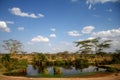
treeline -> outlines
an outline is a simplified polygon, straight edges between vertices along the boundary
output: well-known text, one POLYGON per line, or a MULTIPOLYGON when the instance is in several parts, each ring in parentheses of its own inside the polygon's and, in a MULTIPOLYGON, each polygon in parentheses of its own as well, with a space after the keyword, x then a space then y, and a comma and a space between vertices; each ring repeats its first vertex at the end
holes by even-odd
POLYGON ((3 46, 7 51, 8 49, 9 54, 0 54, 0 72, 10 72, 10 73, 19 75, 19 73, 27 74, 26 73, 26 69, 28 64, 32 64, 38 66, 73 66, 77 68, 89 67, 88 66, 88 65, 92 65, 99 66, 99 65, 120 64, 120 50, 116 50, 114 53, 110 53, 104 52, 104 49, 109 48, 111 40, 102 40, 99 38, 95 38, 97 39, 92 39, 88 40, 80 41, 75 42, 76 46, 81 48, 80 49, 80 50, 74 53, 69 53, 68 51, 60 52, 59 52, 55 54, 43 53, 35 52, 28 54, 28 53, 21 50, 22 48, 22 43, 18 42, 20 41, 14 40, 13 39, 2 41, 4 42, 3 46))

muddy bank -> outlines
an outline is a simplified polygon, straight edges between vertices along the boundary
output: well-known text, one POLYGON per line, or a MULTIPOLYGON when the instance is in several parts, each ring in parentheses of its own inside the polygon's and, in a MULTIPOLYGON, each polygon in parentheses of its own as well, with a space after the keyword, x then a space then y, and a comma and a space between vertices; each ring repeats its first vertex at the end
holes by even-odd
POLYGON ((94 75, 88 76, 83 76, 79 77, 78 75, 78 77, 64 78, 34 78, 22 77, 18 77, 14 76, 16 77, 12 76, 8 76, 0 75, 0 80, 120 80, 120 73, 107 73, 101 74, 103 73, 99 73, 94 75))

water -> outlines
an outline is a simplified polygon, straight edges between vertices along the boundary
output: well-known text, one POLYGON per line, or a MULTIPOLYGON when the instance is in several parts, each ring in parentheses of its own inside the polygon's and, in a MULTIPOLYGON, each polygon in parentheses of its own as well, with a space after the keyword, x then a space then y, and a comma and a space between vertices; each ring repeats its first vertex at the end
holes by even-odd
MULTIPOLYGON (((103 68, 99 68, 95 66, 90 66, 86 68, 78 68, 71 66, 67 67, 58 67, 61 69, 62 73, 62 75, 73 75, 82 73, 95 72, 104 72, 107 70, 103 68)), ((43 70, 46 69, 47 69, 50 75, 54 75, 54 71, 53 66, 49 67, 39 67, 41 66, 37 67, 36 67, 32 65, 28 65, 27 70, 27 76, 36 76, 40 74, 43 74, 43 70)))

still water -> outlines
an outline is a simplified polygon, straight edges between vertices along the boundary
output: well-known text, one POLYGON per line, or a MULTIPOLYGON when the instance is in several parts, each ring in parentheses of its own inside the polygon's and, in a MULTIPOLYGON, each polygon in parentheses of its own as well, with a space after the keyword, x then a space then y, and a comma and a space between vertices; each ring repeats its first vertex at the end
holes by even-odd
MULTIPOLYGON (((86 68, 79 69, 75 67, 71 66, 69 67, 60 67, 61 71, 62 71, 62 75, 73 75, 82 73, 95 72, 105 72, 106 70, 107 69, 101 68, 99 68, 95 66, 89 66, 86 68)), ((32 65, 28 65, 27 70, 27 76, 35 76, 40 74, 44 74, 43 73, 41 70, 44 68, 42 66, 42 69, 37 67, 35 67, 32 65)), ((44 70, 46 68, 48 71, 50 75, 54 75, 54 71, 53 66, 49 67, 45 67, 44 70)))

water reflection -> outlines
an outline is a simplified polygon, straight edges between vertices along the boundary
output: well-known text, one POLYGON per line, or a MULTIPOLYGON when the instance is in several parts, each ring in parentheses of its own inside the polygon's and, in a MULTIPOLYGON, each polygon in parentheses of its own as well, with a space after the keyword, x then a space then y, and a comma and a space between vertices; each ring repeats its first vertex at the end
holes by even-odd
MULTIPOLYGON (((61 71, 63 76, 64 75, 72 75, 81 73, 94 72, 101 71, 102 72, 106 71, 106 69, 95 67, 97 66, 85 66, 87 67, 80 66, 78 67, 74 66, 76 67, 72 66, 65 66, 63 67, 59 67, 58 71, 59 69, 58 73, 59 72, 61 71)), ((27 75, 30 76, 35 76, 40 74, 44 74, 55 75, 54 66, 49 67, 41 66, 34 66, 33 68, 33 65, 28 65, 27 70, 27 75)))
POLYGON ((38 69, 37 67, 32 65, 28 65, 27 70, 27 75, 30 76, 34 76, 38 74, 39 74, 38 69))

